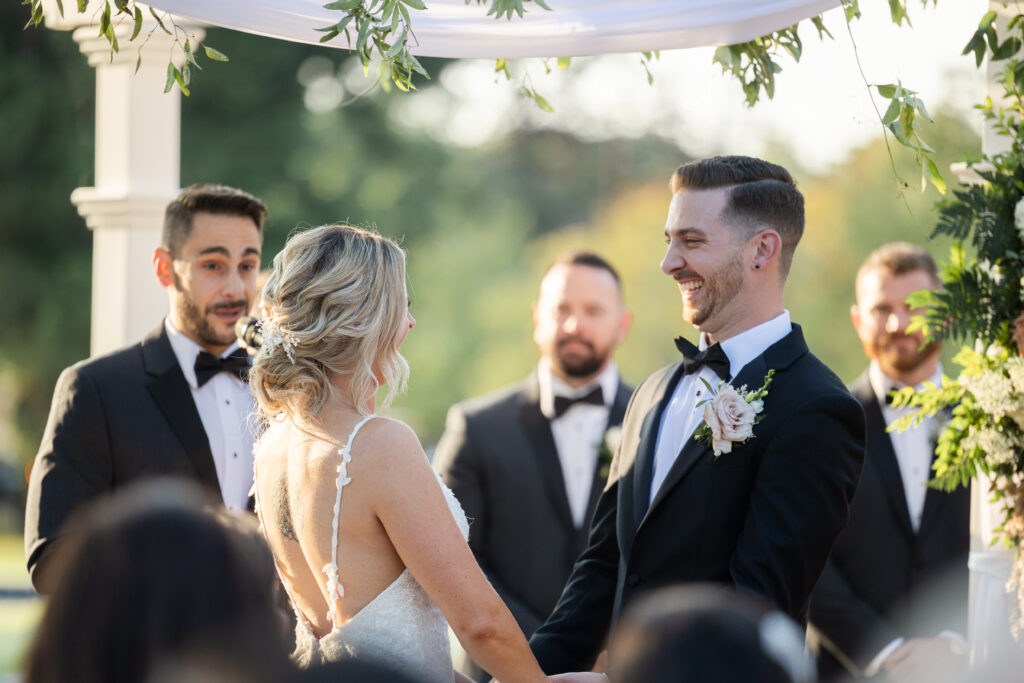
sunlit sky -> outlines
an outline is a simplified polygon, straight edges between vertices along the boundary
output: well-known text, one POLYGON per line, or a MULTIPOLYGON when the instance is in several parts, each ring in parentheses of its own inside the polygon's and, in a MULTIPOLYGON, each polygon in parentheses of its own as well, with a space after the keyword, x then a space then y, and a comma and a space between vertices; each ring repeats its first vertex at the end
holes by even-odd
MULTIPOLYGON (((774 101, 764 100, 749 110, 738 83, 712 63, 713 48, 666 51, 651 65, 654 85, 648 84, 638 55, 613 55, 574 59, 568 71, 561 71, 551 59, 548 74, 541 60, 518 60, 512 63, 512 81, 495 75, 492 60, 468 60, 453 64, 415 93, 400 99, 391 112, 396 123, 422 129, 445 142, 470 147, 523 126, 550 127, 595 140, 657 133, 696 155, 720 152, 759 154, 767 144, 785 143, 810 171, 823 171, 846 156, 850 150, 882 135, 879 123, 860 72, 840 8, 826 13, 825 22, 835 39, 820 41, 810 22, 800 24, 805 53, 798 64, 783 55, 774 101), (524 78, 551 103, 556 112, 547 114, 514 93, 524 78)), ((887 4, 881 0, 861 0, 863 15, 852 27, 866 79, 874 84, 901 82, 920 93, 930 110, 951 109, 975 118, 980 131, 980 118, 970 113, 970 106, 983 97, 983 70, 976 69, 972 58, 959 55, 989 5, 984 0, 943 0, 924 9, 919 2, 909 3, 913 29, 892 25, 887 4)), ((299 78, 308 84, 306 102, 310 109, 328 109, 369 85, 358 67, 330 76, 315 63, 332 64, 325 58, 313 62, 299 78)))

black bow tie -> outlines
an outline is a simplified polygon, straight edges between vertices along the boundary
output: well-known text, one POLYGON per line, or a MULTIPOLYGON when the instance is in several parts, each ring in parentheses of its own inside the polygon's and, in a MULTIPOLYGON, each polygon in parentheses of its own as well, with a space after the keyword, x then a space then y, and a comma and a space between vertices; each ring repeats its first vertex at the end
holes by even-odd
POLYGON ((701 367, 707 367, 713 371, 724 381, 728 381, 730 377, 730 362, 720 344, 716 343, 701 351, 695 346, 683 337, 679 337, 674 340, 677 347, 684 357, 682 363, 684 375, 698 372, 701 367))
POLYGON ((198 386, 201 387, 220 372, 227 372, 232 373, 239 377, 243 382, 247 381, 248 372, 250 368, 249 354, 243 348, 238 348, 229 355, 223 358, 218 357, 205 351, 200 351, 195 362, 195 373, 198 386))
POLYGON ((554 396, 554 402, 555 418, 561 417, 573 404, 584 403, 602 406, 604 405, 603 393, 601 387, 597 386, 592 391, 585 395, 573 398, 562 396, 554 396))

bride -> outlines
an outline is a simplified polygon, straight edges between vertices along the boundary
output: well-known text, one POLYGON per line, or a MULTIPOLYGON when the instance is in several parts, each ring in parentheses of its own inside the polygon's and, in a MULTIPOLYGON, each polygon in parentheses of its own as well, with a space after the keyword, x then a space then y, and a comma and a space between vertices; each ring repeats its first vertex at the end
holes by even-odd
POLYGON ((477 565, 466 542, 468 527, 462 508, 432 470, 414 432, 403 423, 375 415, 377 390, 386 385, 385 406, 405 385, 409 369, 398 349, 415 322, 408 310, 404 253, 395 243, 371 231, 336 224, 295 234, 276 257, 262 296, 262 346, 255 357, 249 380, 266 429, 257 446, 255 489, 258 514, 297 618, 295 659, 301 667, 348 657, 377 659, 428 681, 469 681, 453 671, 449 650, 448 623, 473 659, 504 682, 547 680, 531 653, 520 629, 477 565))

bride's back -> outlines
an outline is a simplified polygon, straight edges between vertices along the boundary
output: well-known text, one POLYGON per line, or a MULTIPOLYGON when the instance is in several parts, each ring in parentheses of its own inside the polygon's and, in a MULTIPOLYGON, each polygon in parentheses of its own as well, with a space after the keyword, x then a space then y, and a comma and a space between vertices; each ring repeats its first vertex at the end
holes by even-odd
POLYGON ((338 579, 344 591, 337 604, 338 624, 345 623, 392 583, 405 568, 377 515, 382 491, 401 482, 380 482, 378 469, 373 466, 374 452, 400 424, 379 417, 362 425, 352 446, 346 473, 351 482, 343 487, 336 538, 333 529, 339 467, 343 462, 341 450, 362 418, 357 412, 334 413, 322 437, 313 436, 285 420, 273 424, 262 437, 256 453, 256 492, 265 533, 283 578, 289 584, 292 600, 318 638, 330 632, 328 574, 324 569, 332 565, 332 538, 337 540, 338 579))

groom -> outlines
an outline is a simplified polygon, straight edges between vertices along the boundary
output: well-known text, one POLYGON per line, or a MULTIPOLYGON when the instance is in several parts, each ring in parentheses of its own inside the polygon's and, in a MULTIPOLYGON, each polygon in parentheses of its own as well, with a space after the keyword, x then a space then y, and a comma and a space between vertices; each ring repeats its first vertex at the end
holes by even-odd
POLYGON ((660 267, 680 288, 683 318, 700 331, 700 351, 684 340, 676 340, 685 358, 651 375, 635 391, 624 419, 622 437, 592 522, 589 545, 577 562, 553 614, 531 640, 531 647, 546 673, 590 670, 621 610, 644 593, 669 584, 714 581, 767 600, 797 620, 805 621, 809 597, 835 540, 844 527, 862 464, 865 432, 863 411, 841 382, 806 346, 800 327, 792 323, 783 303, 785 281, 804 226, 803 198, 788 171, 778 165, 746 156, 710 158, 678 168, 671 180, 673 195, 665 228, 667 251, 660 267), (719 382, 755 391, 770 379, 760 412, 741 397, 728 406, 730 391, 719 382), (704 419, 706 414, 715 429, 712 438, 698 439, 704 419), (703 403, 713 398, 709 385, 721 396, 715 403, 703 403))

